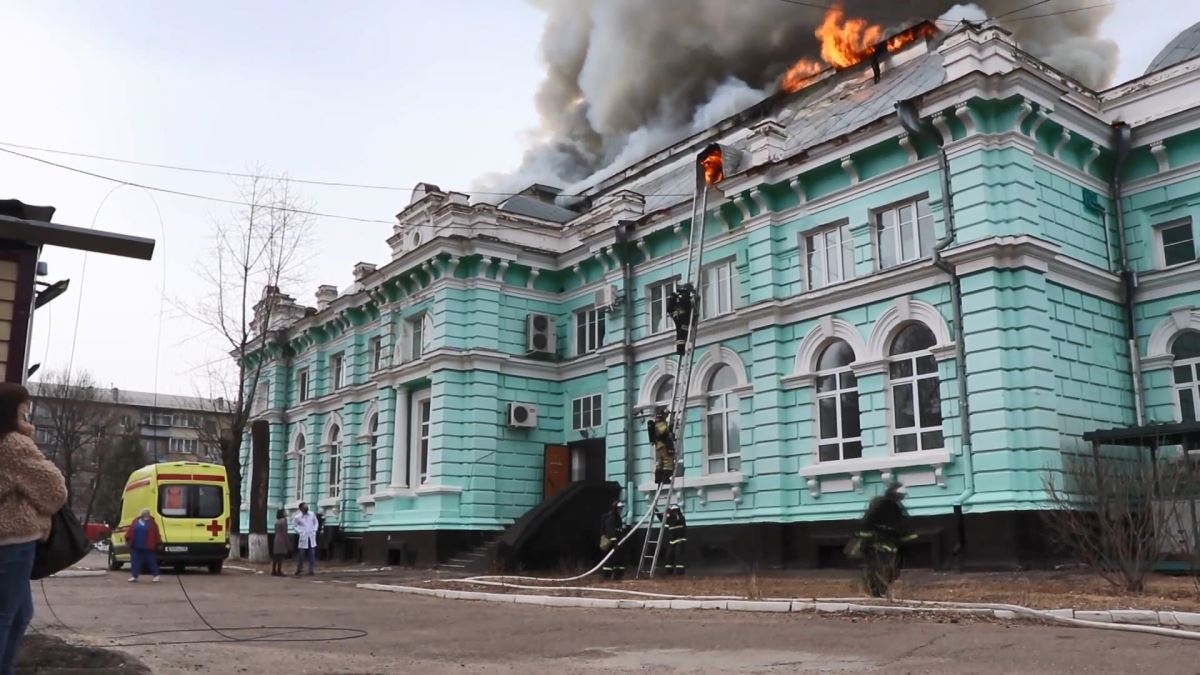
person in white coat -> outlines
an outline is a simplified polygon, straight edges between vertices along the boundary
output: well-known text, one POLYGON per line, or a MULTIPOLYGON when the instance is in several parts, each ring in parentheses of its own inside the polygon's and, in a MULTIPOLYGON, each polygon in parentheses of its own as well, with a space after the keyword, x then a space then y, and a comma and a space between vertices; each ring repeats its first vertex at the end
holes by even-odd
POLYGON ((301 575, 303 564, 306 558, 308 562, 308 572, 310 576, 314 574, 316 555, 316 538, 319 527, 317 516, 310 512, 306 503, 300 503, 298 512, 293 516, 293 529, 298 534, 297 555, 297 564, 295 575, 301 575))

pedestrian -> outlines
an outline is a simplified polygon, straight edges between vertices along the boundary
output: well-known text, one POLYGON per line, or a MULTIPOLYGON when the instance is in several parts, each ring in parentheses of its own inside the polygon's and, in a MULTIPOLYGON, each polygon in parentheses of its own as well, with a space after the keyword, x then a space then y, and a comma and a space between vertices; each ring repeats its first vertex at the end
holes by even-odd
POLYGON ((685 572, 686 520, 679 504, 670 504, 666 514, 664 524, 667 547, 665 552, 663 569, 666 575, 684 576, 685 572))
POLYGON ((917 537, 906 529, 908 516, 902 504, 907 489, 899 483, 891 483, 883 495, 872 500, 864 516, 856 536, 848 546, 848 551, 852 557, 861 557, 863 566, 863 576, 867 591, 872 597, 883 597, 889 595, 891 587, 899 576, 901 545, 917 537))
POLYGON ((37 542, 48 538, 51 528, 51 518, 67 501, 67 489, 62 474, 37 447, 33 440, 33 426, 28 422, 30 393, 21 385, 0 382, 0 515, 0 583, 0 675, 13 675, 16 657, 34 612, 30 584, 37 542))
POLYGON ((293 516, 293 527, 298 536, 296 576, 301 574, 304 561, 308 560, 308 572, 310 576, 314 575, 317 546, 316 537, 319 527, 318 518, 309 509, 307 503, 300 503, 298 512, 293 516))
POLYGON ((618 580, 622 579, 625 571, 622 553, 619 547, 620 541, 626 531, 623 511, 624 503, 618 500, 612 506, 605 514, 602 519, 600 545, 601 556, 608 556, 601 566, 603 578, 618 580), (613 554, 608 555, 611 549, 613 554))
POLYGON ((152 582, 159 583, 160 571, 156 557, 156 553, 160 540, 159 530, 149 508, 143 508, 138 516, 127 529, 126 540, 130 548, 131 577, 128 582, 137 582, 143 565, 152 573, 152 582))
POLYGON ((290 545, 290 539, 288 531, 287 513, 282 509, 277 510, 277 518, 274 525, 273 553, 273 559, 272 576, 285 576, 282 568, 284 560, 289 553, 290 545))

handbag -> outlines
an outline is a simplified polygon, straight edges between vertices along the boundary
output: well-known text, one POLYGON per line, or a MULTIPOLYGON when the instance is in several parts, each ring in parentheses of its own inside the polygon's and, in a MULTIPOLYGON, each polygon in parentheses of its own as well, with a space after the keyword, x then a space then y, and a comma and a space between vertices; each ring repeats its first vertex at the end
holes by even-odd
POLYGON ((91 549, 83 528, 76 516, 68 507, 64 506, 52 516, 50 536, 44 541, 39 541, 36 546, 35 557, 30 579, 35 580, 44 578, 70 567, 85 557, 91 549))

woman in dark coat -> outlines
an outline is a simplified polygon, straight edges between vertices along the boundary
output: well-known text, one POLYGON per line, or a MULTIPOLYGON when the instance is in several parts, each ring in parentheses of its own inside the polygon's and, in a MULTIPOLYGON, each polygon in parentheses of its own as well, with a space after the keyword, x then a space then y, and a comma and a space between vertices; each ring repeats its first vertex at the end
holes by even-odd
POLYGON ((274 537, 272 550, 273 554, 273 561, 272 576, 284 576, 282 569, 282 565, 290 550, 290 538, 288 530, 288 521, 286 512, 282 509, 277 511, 277 519, 274 525, 274 537))

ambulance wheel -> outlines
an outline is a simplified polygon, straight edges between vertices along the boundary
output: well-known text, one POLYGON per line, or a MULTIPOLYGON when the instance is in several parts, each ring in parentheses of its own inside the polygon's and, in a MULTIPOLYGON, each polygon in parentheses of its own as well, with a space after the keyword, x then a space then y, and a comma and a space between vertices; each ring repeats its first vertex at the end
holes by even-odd
POLYGON ((123 563, 117 560, 115 556, 115 552, 111 546, 108 555, 108 566, 109 570, 116 571, 120 570, 123 566, 123 563))
POLYGON ((219 574, 222 572, 223 562, 218 560, 217 562, 209 563, 208 570, 210 574, 219 574))

